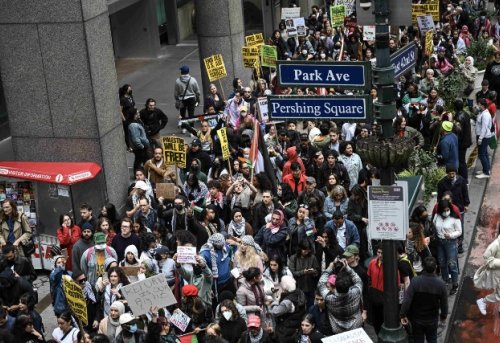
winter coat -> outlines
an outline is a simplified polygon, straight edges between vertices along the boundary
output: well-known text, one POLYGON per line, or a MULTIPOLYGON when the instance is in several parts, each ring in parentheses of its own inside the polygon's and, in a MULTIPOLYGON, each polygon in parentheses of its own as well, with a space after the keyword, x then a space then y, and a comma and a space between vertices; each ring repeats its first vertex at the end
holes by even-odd
MULTIPOLYGON (((247 314, 254 313, 259 314, 262 309, 261 307, 257 305, 257 300, 254 293, 252 289, 252 285, 248 283, 248 280, 243 279, 236 293, 236 301, 245 308, 247 314)), ((260 283, 256 286, 259 288, 262 295, 262 300, 261 298, 259 303, 264 304, 264 297, 265 295, 263 287, 260 283)))
MULTIPOLYGON (((20 245, 27 243, 30 240, 32 235, 32 231, 30 225, 29 225, 27 216, 22 213, 18 213, 17 218, 13 219, 13 233, 16 240, 22 237, 21 242, 18 248, 17 252, 19 256, 24 256, 24 252, 20 245)), ((9 227, 7 221, 0 218, 0 246, 3 246, 7 244, 9 233, 9 227)))
POLYGON ((298 149, 294 146, 287 148, 287 156, 288 160, 284 165, 282 173, 283 178, 284 177, 289 174, 291 174, 291 164, 295 162, 299 164, 302 172, 302 176, 306 174, 306 170, 302 160, 298 155, 297 150, 298 149))
POLYGON ((300 252, 290 257, 289 267, 296 281, 297 288, 300 288, 302 291, 307 292, 314 291, 316 288, 317 282, 320 272, 320 267, 315 255, 311 253, 309 256, 304 257, 300 256, 300 252), (316 273, 312 274, 307 274, 303 271, 307 269, 314 269, 316 273))
POLYGON ((273 234, 270 229, 269 229, 264 226, 261 228, 255 237, 255 242, 259 244, 265 253, 269 256, 277 255, 283 260, 281 261, 286 261, 286 241, 288 233, 288 228, 283 225, 277 232, 273 234))
MULTIPOLYGON (((67 256, 72 256, 72 252, 74 244, 81 238, 81 228, 74 224, 72 228, 66 227, 61 227, 56 230, 56 234, 59 241, 61 249, 67 249, 67 256)), ((66 264, 67 270, 72 270, 72 259, 68 257, 66 264)))
POLYGON ((55 267, 57 268, 53 269, 49 277, 50 285, 50 292, 52 299, 52 304, 54 312, 57 316, 63 312, 67 310, 68 306, 63 289, 63 284, 62 279, 63 275, 71 275, 65 270, 59 267, 55 267))

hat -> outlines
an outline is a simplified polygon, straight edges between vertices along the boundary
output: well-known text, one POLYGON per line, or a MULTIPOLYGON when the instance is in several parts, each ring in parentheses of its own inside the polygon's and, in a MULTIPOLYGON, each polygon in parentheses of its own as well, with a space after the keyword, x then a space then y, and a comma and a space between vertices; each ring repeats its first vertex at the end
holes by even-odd
POLYGON ((180 67, 181 74, 188 74, 189 72, 189 67, 185 65, 184 65, 180 67))
POLYGON ((57 262, 60 258, 66 258, 62 255, 57 255, 53 257, 54 264, 54 268, 56 266, 57 262))
POLYGON ((329 285, 335 286, 336 282, 336 275, 334 274, 332 274, 328 277, 327 282, 327 283, 331 284, 329 285))
POLYGON ((425 100, 421 100, 419 103, 419 105, 427 107, 428 105, 427 100, 423 99, 425 100))
POLYGON ((247 327, 250 328, 250 327, 259 328, 261 324, 260 316, 259 318, 256 314, 252 314, 248 316, 248 322, 247 327))
POLYGON ((169 249, 165 246, 160 246, 155 249, 155 254, 168 254, 170 253, 169 249))
POLYGON ((194 297, 198 296, 198 289, 196 286, 188 284, 182 287, 182 292, 183 296, 188 297, 194 297))
POLYGON ((308 139, 308 135, 305 133, 301 133, 300 136, 300 140, 304 140, 307 141, 308 139))
POLYGON ((348 246, 347 246, 343 254, 344 257, 351 257, 355 255, 359 255, 359 248, 355 245, 350 245, 348 246))
POLYGON ((191 143, 192 146, 200 146, 202 145, 200 140, 198 139, 194 139, 191 143))
POLYGON ((135 318, 132 314, 131 314, 127 312, 121 315, 120 314, 119 323, 121 325, 128 324, 136 319, 135 318))
POLYGON ((308 178, 307 176, 306 183, 312 184, 317 182, 316 181, 314 177, 309 176, 308 178))
POLYGON ((91 223, 87 222, 86 222, 82 225, 81 230, 82 232, 86 230, 89 230, 93 232, 94 230, 94 229, 91 223))
POLYGON ((104 233, 100 232, 99 232, 94 235, 94 245, 96 249, 100 250, 104 250, 106 247, 106 237, 104 233))
POLYGON ((447 132, 451 132, 453 128, 453 123, 449 121, 443 121, 441 126, 443 130, 447 132))
POLYGON ((145 191, 147 191, 149 188, 145 181, 140 180, 136 182, 133 188, 137 189, 141 189, 145 191))
POLYGON ((240 109, 240 113, 243 112, 247 112, 248 111, 246 106, 242 106, 240 109))

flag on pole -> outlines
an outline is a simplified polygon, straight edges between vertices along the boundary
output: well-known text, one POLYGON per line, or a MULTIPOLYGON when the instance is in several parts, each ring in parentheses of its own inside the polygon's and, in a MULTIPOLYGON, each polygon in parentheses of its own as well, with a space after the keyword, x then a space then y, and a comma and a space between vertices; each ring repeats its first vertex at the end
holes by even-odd
POLYGON ((264 167, 264 163, 263 156, 260 150, 259 144, 260 128, 258 120, 254 120, 254 130, 250 150, 249 157, 252 167, 254 170, 254 174, 257 174, 265 170, 264 167))
POLYGON ((187 333, 189 334, 180 335, 179 338, 180 342, 183 343, 198 343, 197 337, 196 335, 192 333, 187 333))

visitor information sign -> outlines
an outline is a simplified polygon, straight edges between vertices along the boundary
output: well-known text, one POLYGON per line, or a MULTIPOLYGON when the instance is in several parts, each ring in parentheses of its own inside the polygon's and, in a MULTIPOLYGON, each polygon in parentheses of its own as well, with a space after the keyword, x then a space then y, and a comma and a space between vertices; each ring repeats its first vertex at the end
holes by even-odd
POLYGON ((370 238, 377 240, 405 240, 408 226, 408 196, 403 186, 368 186, 368 211, 370 238))

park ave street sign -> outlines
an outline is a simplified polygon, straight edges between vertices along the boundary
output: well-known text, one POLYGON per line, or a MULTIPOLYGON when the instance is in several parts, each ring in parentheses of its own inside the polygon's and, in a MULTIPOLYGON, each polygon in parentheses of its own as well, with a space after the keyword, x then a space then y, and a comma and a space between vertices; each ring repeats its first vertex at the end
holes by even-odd
POLYGON ((372 98, 368 95, 361 95, 359 96, 269 96, 268 103, 270 117, 274 120, 280 120, 293 119, 297 120, 310 119, 318 119, 341 120, 366 122, 371 120, 372 112, 372 98))
POLYGON ((279 61, 277 69, 278 79, 278 85, 283 86, 316 87, 334 87, 352 89, 369 89, 371 86, 371 66, 370 62, 322 62, 300 61, 279 61))

